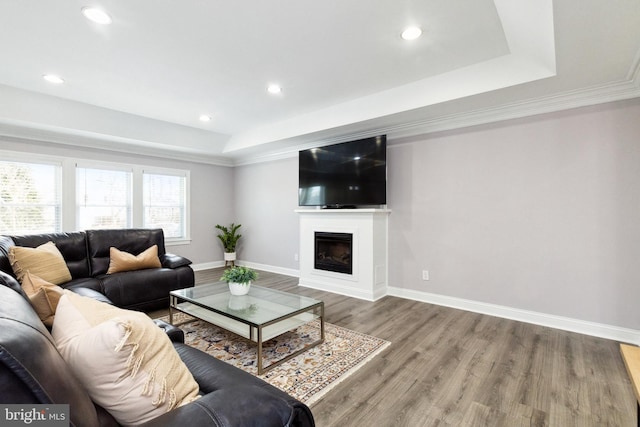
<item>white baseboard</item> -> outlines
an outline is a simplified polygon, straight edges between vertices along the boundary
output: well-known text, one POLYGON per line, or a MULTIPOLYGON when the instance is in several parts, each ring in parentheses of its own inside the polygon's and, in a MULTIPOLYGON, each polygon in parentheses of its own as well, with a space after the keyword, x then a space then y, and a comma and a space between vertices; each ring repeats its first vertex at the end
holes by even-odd
POLYGON ((316 281, 305 279, 300 281, 298 285, 303 287, 325 291, 369 301, 374 301, 385 296, 385 295, 376 294, 366 291, 348 287, 337 284, 333 284, 329 281, 316 281))
POLYGON ((197 271, 209 269, 223 267, 224 265, 224 261, 214 261, 212 262, 193 264, 191 266, 194 271, 197 271))
POLYGON ((486 303, 419 291, 394 287, 388 287, 387 295, 399 297, 483 314, 564 330, 632 344, 640 345, 640 331, 621 327, 553 315, 486 303))
MULTIPOLYGON (((640 330, 631 329, 593 322, 515 308, 454 297, 395 287, 387 287, 387 295, 484 314, 583 334, 636 345, 640 345, 640 330)), ((244 261, 237 261, 238 264, 261 270, 293 277, 299 277, 299 270, 291 269, 244 261)), ((310 283, 299 283, 300 286, 324 290, 348 296, 371 301, 382 296, 377 295, 373 296, 356 294, 343 289, 333 289, 319 288, 310 283)), ((223 267, 224 260, 191 265, 194 271, 223 267)))

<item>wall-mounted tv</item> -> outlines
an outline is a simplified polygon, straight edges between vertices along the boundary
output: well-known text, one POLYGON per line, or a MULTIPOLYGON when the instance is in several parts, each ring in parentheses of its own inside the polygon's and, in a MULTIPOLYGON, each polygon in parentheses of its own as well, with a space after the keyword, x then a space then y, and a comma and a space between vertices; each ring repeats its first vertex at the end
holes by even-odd
POLYGON ((386 135, 385 135, 303 150, 299 151, 299 206, 321 206, 327 208, 350 208, 362 206, 382 205, 386 204, 386 135))

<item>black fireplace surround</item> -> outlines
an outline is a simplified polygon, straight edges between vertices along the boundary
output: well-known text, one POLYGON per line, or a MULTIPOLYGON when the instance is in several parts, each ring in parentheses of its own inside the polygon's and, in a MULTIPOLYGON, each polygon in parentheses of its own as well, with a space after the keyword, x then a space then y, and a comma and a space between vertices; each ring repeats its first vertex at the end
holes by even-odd
POLYGON ((352 258, 353 238, 352 233, 315 232, 314 244, 315 248, 314 253, 314 268, 318 270, 322 270, 346 274, 352 274, 353 266, 352 258))

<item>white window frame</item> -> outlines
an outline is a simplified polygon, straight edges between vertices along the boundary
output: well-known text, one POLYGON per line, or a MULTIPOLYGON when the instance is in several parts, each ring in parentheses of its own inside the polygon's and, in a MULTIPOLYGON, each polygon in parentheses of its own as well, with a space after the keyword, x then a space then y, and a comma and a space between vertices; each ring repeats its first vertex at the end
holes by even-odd
POLYGON ((9 151, 0 150, 0 154, 2 161, 20 163, 39 165, 55 166, 55 177, 57 184, 58 195, 57 206, 57 215, 58 219, 51 233, 62 232, 64 229, 64 218, 65 214, 64 207, 64 193, 63 170, 63 163, 59 157, 42 155, 35 155, 9 151))
POLYGON ((175 176, 180 177, 185 179, 184 208, 183 216, 184 224, 183 223, 184 236, 176 238, 177 237, 165 237, 165 242, 174 244, 183 243, 186 241, 190 241, 190 208, 190 170, 184 170, 164 168, 158 168, 144 167, 140 172, 140 187, 139 185, 140 193, 141 208, 140 217, 140 223, 144 225, 144 209, 143 190, 144 174, 175 176))
MULTIPOLYGON (((76 173, 75 168, 79 167, 97 169, 124 171, 132 171, 132 177, 131 183, 132 187, 132 201, 131 208, 132 228, 144 228, 144 222, 143 178, 144 173, 179 176, 185 178, 185 183, 184 230, 185 236, 178 238, 165 237, 165 244, 168 246, 174 245, 187 244, 191 242, 190 231, 190 171, 188 170, 157 167, 152 167, 140 165, 83 160, 73 162, 73 175, 75 180, 76 173)), ((76 183, 74 182, 73 188, 74 200, 75 205, 76 183)), ((75 230, 78 226, 74 223, 75 230)), ((74 219, 76 215, 74 207, 74 219)))
POLYGON ((60 194, 59 218, 58 231, 65 232, 77 231, 76 171, 76 167, 81 167, 112 170, 132 170, 132 228, 143 228, 143 172, 164 175, 173 175, 185 177, 185 190, 184 223, 185 236, 181 238, 171 238, 165 237, 165 246, 190 244, 191 240, 191 198, 190 171, 186 169, 181 169, 158 167, 152 167, 144 165, 126 164, 115 162, 94 161, 89 159, 76 159, 59 156, 42 155, 20 152, 0 150, 0 154, 3 160, 24 163, 47 164, 58 166, 57 170, 60 194))
POLYGON ((81 201, 77 200, 78 189, 77 186, 79 183, 77 179, 78 168, 86 169, 99 170, 118 172, 122 172, 131 174, 129 182, 128 197, 126 207, 129 212, 127 212, 127 223, 123 228, 136 228, 134 219, 135 205, 135 201, 133 196, 135 184, 134 181, 134 170, 132 166, 113 163, 82 161, 75 162, 74 172, 75 182, 74 190, 75 212, 75 229, 78 230, 85 228, 80 226, 79 222, 80 220, 79 210, 81 201))

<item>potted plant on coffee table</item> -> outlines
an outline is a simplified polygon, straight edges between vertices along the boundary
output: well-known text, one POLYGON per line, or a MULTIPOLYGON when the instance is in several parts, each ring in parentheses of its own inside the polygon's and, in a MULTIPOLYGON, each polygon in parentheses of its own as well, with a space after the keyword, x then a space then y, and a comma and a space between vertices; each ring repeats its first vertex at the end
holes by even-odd
POLYGON ((220 281, 227 281, 231 295, 244 295, 248 293, 250 289, 251 282, 258 278, 258 273, 254 270, 248 267, 242 266, 234 266, 225 270, 221 276, 220 281))
POLYGON ((231 266, 234 266, 236 258, 236 246, 238 241, 242 236, 241 234, 237 234, 237 231, 242 225, 233 223, 228 227, 218 224, 214 227, 220 230, 220 234, 216 235, 222 243, 224 249, 224 253, 225 267, 229 262, 231 266))

